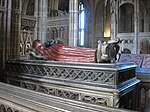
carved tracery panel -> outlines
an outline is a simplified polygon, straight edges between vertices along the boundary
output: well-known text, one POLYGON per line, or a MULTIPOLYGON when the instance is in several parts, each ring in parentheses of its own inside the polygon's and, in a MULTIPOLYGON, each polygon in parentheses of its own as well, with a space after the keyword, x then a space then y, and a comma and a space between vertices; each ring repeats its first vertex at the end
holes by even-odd
POLYGON ((59 38, 63 39, 65 34, 65 30, 64 27, 60 27, 59 30, 59 38))

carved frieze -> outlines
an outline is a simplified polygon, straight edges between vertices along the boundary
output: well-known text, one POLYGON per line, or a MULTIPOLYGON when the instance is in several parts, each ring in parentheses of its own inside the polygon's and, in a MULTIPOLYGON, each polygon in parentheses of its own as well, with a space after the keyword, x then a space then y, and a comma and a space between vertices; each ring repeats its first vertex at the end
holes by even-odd
POLYGON ((21 111, 14 109, 8 106, 1 103, 0 104, 0 112, 21 112, 21 111))
POLYGON ((95 97, 88 95, 82 95, 81 97, 82 101, 89 103, 100 105, 108 106, 108 101, 109 101, 108 97, 104 98, 106 97, 95 97))
POLYGON ((36 21, 30 19, 26 19, 22 18, 21 21, 22 29, 25 30, 23 28, 28 26, 29 28, 30 26, 30 29, 34 28, 36 23, 36 21))
POLYGON ((77 81, 90 82, 96 83, 109 84, 114 84, 115 78, 115 72, 105 71, 90 70, 78 69, 69 68, 59 67, 58 68, 54 67, 43 66, 27 65, 23 65, 25 64, 19 65, 15 65, 9 64, 7 67, 8 70, 6 71, 9 72, 14 73, 19 75, 21 73, 32 76, 38 76, 54 78, 58 79, 67 80, 77 81))
POLYGON ((121 39, 120 42, 124 44, 134 44, 134 40, 132 39, 121 39))
POLYGON ((90 103, 98 105, 103 105, 108 106, 110 98, 109 97, 99 96, 95 96, 91 94, 92 95, 83 94, 85 93, 80 93, 80 91, 78 92, 69 91, 61 89, 58 89, 54 87, 50 87, 42 86, 37 83, 37 84, 34 83, 24 82, 20 80, 16 80, 18 81, 12 79, 8 79, 8 82, 11 84, 16 86, 25 88, 31 90, 39 92, 50 95, 52 95, 60 97, 69 99, 74 100, 81 101, 83 102, 90 103))
MULTIPOLYGON (((144 111, 149 111, 150 109, 149 105, 150 103, 150 96, 149 98, 150 94, 150 84, 149 83, 144 81, 144 82, 139 85, 138 90, 138 102, 139 100, 138 105, 138 110, 141 111, 146 112, 144 111)), ((149 79, 148 77, 147 80, 149 79)))
MULTIPOLYGON (((72 100, 55 96, 42 94, 34 91, 28 90, 23 88, 19 88, 8 84, 2 83, 0 83, 0 107, 1 111, 0 112, 39 112, 70 112, 74 111, 79 112, 97 112, 101 111, 106 112, 104 111, 113 112, 127 112, 128 110, 114 108, 107 106, 109 107, 104 106, 96 105, 79 101, 72 100), (5 110, 8 109, 9 111, 5 110), (10 109, 7 108, 11 107, 10 108, 10 109)), ((98 102, 103 101, 101 102, 105 101, 100 98, 98 102)), ((86 94, 82 96, 89 96, 86 94)), ((98 98, 96 95, 95 97, 98 99, 98 98)), ((86 99, 90 99, 88 98, 86 97, 86 99)), ((91 98, 93 99, 92 95, 91 98)), ((127 97, 126 99, 128 100, 127 97)))
POLYGON ((54 27, 58 27, 69 26, 69 18, 53 18, 55 19, 52 18, 48 20, 48 26, 47 27, 49 28, 54 27))

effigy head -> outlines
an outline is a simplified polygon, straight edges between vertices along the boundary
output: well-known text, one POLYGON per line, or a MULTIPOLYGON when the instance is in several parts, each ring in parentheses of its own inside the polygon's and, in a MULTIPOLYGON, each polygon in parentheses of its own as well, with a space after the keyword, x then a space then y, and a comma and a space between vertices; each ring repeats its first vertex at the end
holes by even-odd
POLYGON ((101 41, 98 42, 98 46, 96 54, 96 61, 99 62, 111 62, 116 60, 116 57, 119 51, 119 47, 120 48, 118 44, 120 41, 119 39, 115 40, 111 40, 107 42, 102 43, 101 41))
POLYGON ((39 40, 34 40, 32 43, 32 48, 36 48, 34 49, 38 48, 38 47, 43 45, 43 43, 39 40))

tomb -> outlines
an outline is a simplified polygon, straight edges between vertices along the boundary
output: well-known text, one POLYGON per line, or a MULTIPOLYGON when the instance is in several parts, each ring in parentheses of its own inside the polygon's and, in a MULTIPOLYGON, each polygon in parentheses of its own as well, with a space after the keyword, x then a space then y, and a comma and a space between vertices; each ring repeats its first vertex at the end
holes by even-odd
MULTIPOLYGON (((115 108, 136 109, 135 101, 136 99, 136 87, 140 81, 136 78, 135 74, 136 64, 131 62, 132 63, 109 63, 116 58, 116 54, 118 53, 119 49, 117 45, 119 40, 115 41, 109 41, 106 43, 101 43, 100 41, 97 49, 85 48, 80 48, 68 46, 61 44, 55 44, 50 46, 46 48, 40 41, 33 41, 33 48, 35 48, 34 52, 31 51, 31 54, 39 54, 37 55, 32 55, 40 59, 46 56, 50 60, 9 60, 6 62, 5 75, 6 82, 9 84, 40 93, 44 95, 48 95, 51 97, 61 98, 64 100, 69 100, 73 102, 82 103, 89 105, 95 105, 96 107, 103 106, 107 106, 115 108), (100 62, 107 61, 104 63, 95 63, 94 60, 95 56, 97 56, 98 61, 95 62, 100 62)), ((66 109, 72 104, 66 104, 66 109)))
POLYGON ((150 86, 149 82, 150 78, 150 65, 149 67, 150 54, 121 54, 119 61, 120 62, 133 62, 137 64, 136 73, 136 77, 141 80, 141 82, 137 88, 138 90, 137 98, 138 106, 138 110, 143 111, 148 111, 150 110, 149 105, 150 100, 149 96, 150 90, 150 86))
POLYGON ((136 65, 133 63, 114 63, 110 64, 106 63, 88 63, 66 62, 54 61, 34 60, 11 60, 6 62, 6 73, 5 71, 7 83, 13 85, 30 90, 45 94, 46 95, 55 96, 63 99, 67 99, 71 100, 85 103, 90 104, 114 107, 118 107, 131 109, 135 109, 135 96, 136 92, 135 89, 136 85, 140 82, 135 76, 135 71, 136 65))

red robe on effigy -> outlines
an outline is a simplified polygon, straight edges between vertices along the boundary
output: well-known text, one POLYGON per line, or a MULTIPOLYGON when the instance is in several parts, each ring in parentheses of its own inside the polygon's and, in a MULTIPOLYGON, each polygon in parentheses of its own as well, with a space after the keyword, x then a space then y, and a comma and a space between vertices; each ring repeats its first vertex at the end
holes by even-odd
POLYGON ((96 49, 88 48, 83 48, 70 46, 62 44, 54 44, 47 48, 45 47, 43 43, 37 40, 36 40, 34 41, 33 42, 33 47, 36 51, 44 56, 48 57, 48 60, 62 61, 71 62, 95 62, 95 55, 96 49))

